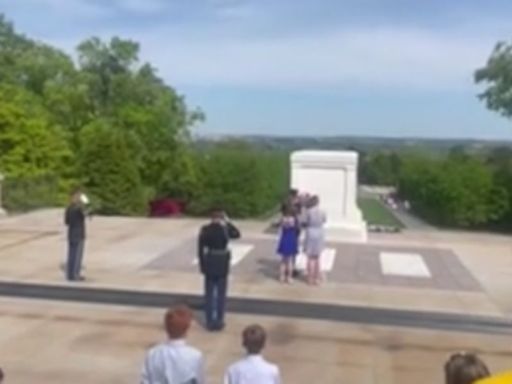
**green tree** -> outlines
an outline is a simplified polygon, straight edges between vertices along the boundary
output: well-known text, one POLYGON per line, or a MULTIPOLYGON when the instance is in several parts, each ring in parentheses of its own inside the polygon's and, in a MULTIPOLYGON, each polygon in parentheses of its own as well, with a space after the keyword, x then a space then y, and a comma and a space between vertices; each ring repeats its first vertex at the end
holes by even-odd
POLYGON ((398 182, 400 173, 401 161, 400 156, 394 152, 379 152, 362 157, 360 172, 360 179, 363 183, 375 185, 395 186, 398 182))
POLYGON ((484 83, 488 86, 479 96, 486 104, 489 109, 495 111, 508 118, 512 117, 512 46, 504 42, 497 43, 488 60, 485 66, 477 70, 474 75, 476 83, 484 83))
POLYGON ((137 215, 146 213, 146 200, 137 165, 132 156, 126 139, 120 131, 105 121, 99 120, 83 128, 81 137, 82 143, 81 168, 85 186, 90 193, 97 211, 102 214, 113 215, 137 215))
POLYGON ((200 171, 200 192, 189 207, 192 213, 201 214, 207 213, 212 207, 221 206, 231 215, 239 217, 250 217, 268 212, 275 208, 286 192, 287 186, 287 171, 288 157, 278 152, 255 150, 244 144, 238 146, 228 143, 219 146, 199 157, 200 171))
POLYGON ((435 223, 448 226, 467 227, 482 226, 499 220, 509 208, 508 195, 507 190, 495 184, 492 171, 482 162, 475 158, 462 159, 451 157, 441 160, 416 157, 405 162, 400 182, 400 193, 410 201, 416 212, 435 223))
POLYGON ((10 85, 0 85, 0 168, 7 177, 28 177, 44 175, 63 176, 68 176, 74 160, 67 144, 65 130, 51 122, 51 118, 41 105, 38 99, 23 89, 10 85))
MULTIPOLYGON (((4 149, 0 156, 0 168, 21 186, 18 190, 35 190, 29 187, 39 176, 68 186, 82 179, 92 188, 102 204, 105 212, 125 212, 111 201, 113 183, 99 183, 97 178, 114 179, 109 152, 116 158, 129 158, 120 185, 136 184, 134 201, 128 202, 127 213, 141 212, 139 190, 144 191, 144 197, 169 196, 191 199, 199 192, 198 184, 199 172, 195 158, 190 149, 190 129, 194 123, 205 118, 201 111, 188 109, 183 97, 161 79, 151 64, 139 62, 139 45, 135 42, 115 37, 106 42, 96 38, 87 39, 78 46, 78 66, 67 55, 51 46, 34 41, 16 31, 13 26, 0 15, 0 83, 2 87, 0 101, 0 134, 4 149), (95 158, 92 148, 103 145, 90 133, 95 131, 106 140, 104 151, 95 158), (111 145, 115 142, 121 145, 120 150, 116 152, 111 145)), ((47 188, 49 195, 54 188, 47 188)))
POLYGON ((89 91, 89 105, 93 106, 91 115, 106 117, 115 121, 116 127, 128 133, 129 143, 136 158, 143 184, 155 195, 162 195, 176 193, 176 184, 169 181, 181 179, 185 180, 189 186, 195 174, 190 158, 186 159, 180 156, 186 156, 189 137, 189 127, 205 117, 200 111, 188 109, 183 97, 177 94, 175 90, 164 83, 149 64, 141 64, 138 59, 139 47, 137 43, 114 37, 108 44, 95 37, 82 43, 78 48, 80 67, 89 91))

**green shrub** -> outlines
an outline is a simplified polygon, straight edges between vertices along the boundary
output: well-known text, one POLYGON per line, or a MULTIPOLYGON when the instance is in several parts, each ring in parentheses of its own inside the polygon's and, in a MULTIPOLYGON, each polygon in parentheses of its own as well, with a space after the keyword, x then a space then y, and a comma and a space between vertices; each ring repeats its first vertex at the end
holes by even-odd
POLYGON ((66 203, 66 195, 59 186, 58 178, 47 175, 36 176, 20 178, 14 178, 8 177, 3 181, 2 190, 3 205, 8 211, 15 212, 24 212, 39 208, 60 206, 66 203))
POLYGON ((288 158, 285 154, 277 152, 252 150, 249 146, 241 146, 221 146, 203 155, 197 156, 198 170, 201 176, 200 181, 199 192, 189 205, 188 211, 193 214, 207 214, 212 207, 223 207, 230 215, 241 218, 259 216, 275 208, 287 190, 288 158))
POLYGON ((85 188, 91 196, 93 206, 98 213, 108 215, 137 215, 144 214, 147 209, 147 203, 136 161, 131 153, 123 132, 111 127, 108 123, 99 121, 84 128, 82 138, 82 153, 81 162, 85 188))
POLYGON ((472 227, 485 225, 499 220, 509 210, 509 199, 507 190, 495 184, 492 170, 477 158, 468 157, 464 159, 451 157, 441 160, 422 158, 410 159, 404 163, 400 183, 400 193, 410 201, 415 211, 429 221, 442 225, 460 227, 472 227))

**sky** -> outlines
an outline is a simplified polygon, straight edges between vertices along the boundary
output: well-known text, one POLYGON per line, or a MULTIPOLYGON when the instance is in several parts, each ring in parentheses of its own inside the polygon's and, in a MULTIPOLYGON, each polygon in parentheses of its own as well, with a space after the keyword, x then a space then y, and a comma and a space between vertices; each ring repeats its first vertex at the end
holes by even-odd
POLYGON ((206 122, 194 129, 200 135, 232 134, 262 134, 316 136, 340 135, 398 137, 512 139, 512 122, 487 109, 476 96, 483 88, 473 83, 473 71, 484 65, 497 41, 512 41, 512 1, 505 0, 236 0, 0 0, 0 9, 18 30, 34 38, 53 44, 72 54, 79 42, 93 35, 107 39, 114 35, 135 40, 141 44, 141 59, 152 63, 163 78, 185 96, 190 106, 200 107, 206 114, 206 122))

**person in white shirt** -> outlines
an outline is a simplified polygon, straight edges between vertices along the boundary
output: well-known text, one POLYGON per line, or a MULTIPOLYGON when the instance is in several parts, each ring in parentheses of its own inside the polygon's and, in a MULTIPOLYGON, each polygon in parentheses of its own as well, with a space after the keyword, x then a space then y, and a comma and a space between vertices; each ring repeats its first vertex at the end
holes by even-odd
POLYGON ((244 329, 242 336, 243 345, 247 352, 247 356, 229 367, 225 373, 224 384, 280 384, 281 381, 279 368, 275 365, 268 362, 262 357, 261 353, 265 346, 266 340, 266 333, 263 327, 259 325, 252 325, 244 329))
POLYGON ((188 345, 185 340, 185 337, 192 321, 193 315, 191 310, 185 306, 181 306, 167 311, 165 318, 165 327, 169 340, 154 347, 147 352, 141 376, 140 384, 205 384, 204 371, 204 359, 202 353, 197 349, 188 345))

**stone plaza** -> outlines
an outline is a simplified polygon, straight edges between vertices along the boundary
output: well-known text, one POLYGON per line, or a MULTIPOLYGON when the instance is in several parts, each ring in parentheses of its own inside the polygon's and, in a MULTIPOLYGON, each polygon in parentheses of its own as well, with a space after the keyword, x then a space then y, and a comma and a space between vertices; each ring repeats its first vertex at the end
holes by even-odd
MULTIPOLYGON (((429 383, 442 381, 442 363, 454 351, 467 350, 479 352, 494 370, 509 370, 512 357, 512 300, 512 240, 506 236, 442 231, 406 231, 401 234, 370 234, 367 243, 329 242, 321 260, 326 279, 322 286, 312 288, 299 281, 289 287, 277 283, 276 234, 269 231, 267 222, 241 221, 243 238, 233 244, 233 273, 230 280, 230 297, 227 330, 220 334, 209 334, 202 329, 200 313, 190 341, 205 351, 210 382, 221 382, 223 368, 241 355, 239 332, 248 323, 259 322, 268 328, 270 337, 267 355, 281 366, 285 383, 316 383, 429 383)), ((195 259, 195 238, 202 221, 191 219, 143 219, 94 217, 89 223, 89 237, 86 247, 85 266, 86 282, 71 284, 65 282, 60 267, 65 255, 65 233, 62 224, 62 210, 57 209, 6 218, 0 221, 0 294, 0 364, 7 373, 10 383, 50 382, 55 383, 127 383, 137 381, 145 349, 163 338, 161 319, 165 305, 154 303, 156 294, 168 295, 169 305, 179 297, 196 303, 202 291, 202 282, 195 259), (73 297, 63 297, 69 290, 73 297)))

